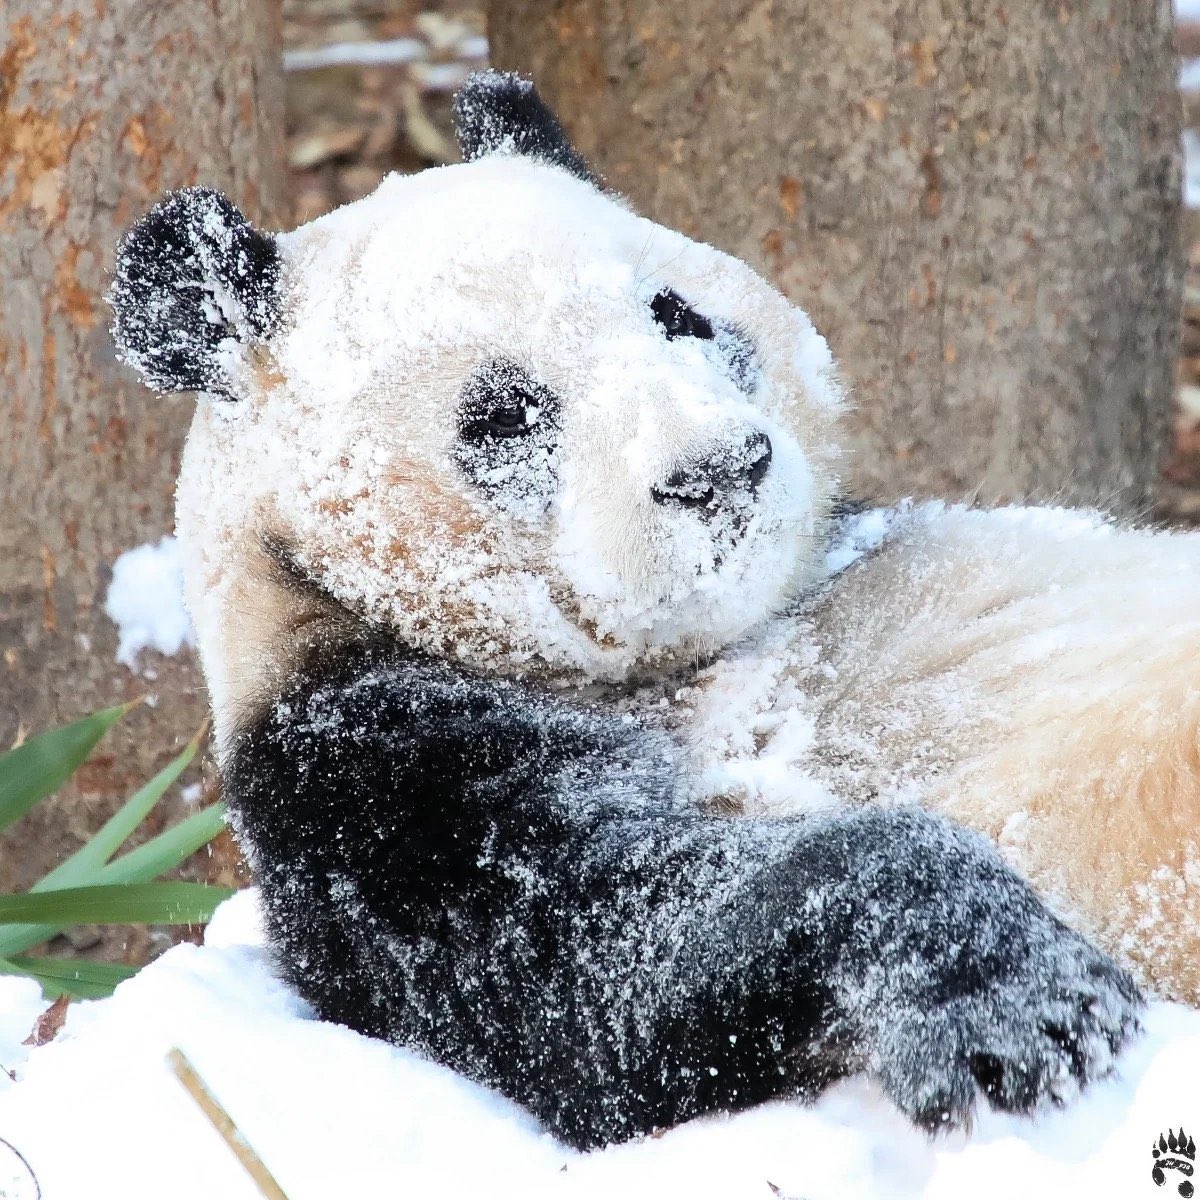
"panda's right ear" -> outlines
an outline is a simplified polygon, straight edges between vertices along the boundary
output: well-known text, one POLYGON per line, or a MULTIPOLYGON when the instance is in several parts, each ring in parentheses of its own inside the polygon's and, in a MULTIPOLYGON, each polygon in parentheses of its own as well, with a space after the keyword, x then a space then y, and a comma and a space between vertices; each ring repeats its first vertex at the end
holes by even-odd
POLYGON ((557 117, 540 97, 532 81, 510 72, 485 70, 472 73, 454 98, 453 109, 456 136, 464 161, 470 162, 490 155, 504 153, 540 160, 562 168, 584 181, 600 187, 600 182, 577 149, 572 145, 557 117))
POLYGON ((267 337, 278 324, 280 313, 280 257, 275 237, 256 230, 225 195, 211 188, 193 187, 169 193, 125 233, 117 250, 115 276, 107 297, 113 313, 112 333, 120 359, 137 370, 145 384, 159 392, 203 391, 234 397, 228 367, 238 344, 249 344, 267 337))

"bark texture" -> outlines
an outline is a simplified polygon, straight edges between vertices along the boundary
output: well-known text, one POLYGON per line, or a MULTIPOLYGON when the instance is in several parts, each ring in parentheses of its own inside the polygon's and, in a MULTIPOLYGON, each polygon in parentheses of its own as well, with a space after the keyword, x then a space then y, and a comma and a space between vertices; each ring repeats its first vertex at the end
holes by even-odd
POLYGON ((751 261, 807 311, 829 339, 855 394, 853 485, 879 499, 915 491, 996 499, 1058 497, 1136 511, 1153 500, 1166 430, 1181 292, 1179 125, 1170 0, 1102 0, 1084 5, 1027 0, 697 0, 493 0, 490 16, 493 62, 532 75, 587 155, 645 213, 751 261))
POLYGON ((221 187, 254 218, 276 222, 282 215, 282 91, 277 4, 249 0, 164 5, 142 0, 0 0, 0 457, 0 746, 100 707, 153 690, 160 703, 131 713, 64 793, 23 820, 0 845, 0 890, 26 886, 101 822, 113 803, 162 764, 201 722, 206 705, 197 669, 189 659, 143 658, 157 678, 137 677, 115 662, 116 631, 101 608, 113 561, 122 551, 172 530, 173 488, 192 403, 154 398, 116 363, 107 330, 109 315, 102 299, 119 233, 164 190, 201 181, 221 187))

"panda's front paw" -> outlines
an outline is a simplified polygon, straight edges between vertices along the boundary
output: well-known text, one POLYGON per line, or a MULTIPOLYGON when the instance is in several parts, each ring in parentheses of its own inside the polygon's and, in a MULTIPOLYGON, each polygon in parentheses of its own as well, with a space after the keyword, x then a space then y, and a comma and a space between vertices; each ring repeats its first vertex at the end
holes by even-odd
POLYGON ((1048 1102, 1062 1105, 1085 1084, 1108 1073, 1120 1048, 1139 1028, 1138 1014, 1144 1002, 1131 978, 1085 940, 1050 918, 1037 938, 1021 944, 1010 959, 972 964, 970 989, 897 1009, 879 1030, 872 1056, 873 1070, 891 1099, 916 1123, 931 1131, 969 1124, 980 1093, 996 1108, 1011 1112, 1029 1112, 1048 1102))

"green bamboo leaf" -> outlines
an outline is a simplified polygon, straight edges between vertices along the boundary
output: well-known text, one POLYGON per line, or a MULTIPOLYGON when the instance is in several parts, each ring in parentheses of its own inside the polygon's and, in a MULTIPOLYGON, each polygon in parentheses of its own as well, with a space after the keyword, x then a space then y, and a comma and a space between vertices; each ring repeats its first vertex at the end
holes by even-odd
POLYGON ((140 701, 136 701, 101 711, 64 727, 47 732, 0 756, 0 830, 20 818, 40 800, 62 787, 88 756, 104 734, 140 701))
POLYGON ((14 956, 8 961, 20 970, 46 978, 60 979, 69 983, 73 981, 114 986, 136 974, 140 968, 129 965, 85 960, 27 956, 14 956))
POLYGON ((133 833, 171 784, 175 782, 195 756, 207 729, 206 724, 197 733, 180 754, 133 795, 78 851, 32 886, 29 891, 36 892, 88 884, 126 839, 133 833))
POLYGON ((226 820, 224 803, 218 802, 200 810, 136 848, 115 859, 96 874, 97 883, 116 884, 142 883, 178 866, 210 841, 225 828, 226 820))
POLYGON ((231 889, 186 882, 156 882, 124 885, 106 885, 61 889, 40 893, 0 896, 0 924, 29 923, 65 925, 104 923, 197 924, 207 921, 218 904, 234 893, 231 889))
POLYGON ((15 957, 8 960, 0 959, 0 974, 29 976, 40 984, 47 999, 64 994, 74 998, 89 999, 103 998, 110 995, 117 985, 136 973, 138 968, 115 964, 46 958, 15 957))
POLYGON ((0 955, 13 955, 44 942, 57 935, 65 926, 61 924, 38 924, 15 923, 0 925, 0 955))
MULTIPOLYGON (((158 875, 177 866, 202 847, 225 827, 224 805, 217 803, 200 810, 142 845, 102 867, 90 882, 97 884, 138 884, 148 882, 158 875)), ((73 922, 65 921, 54 924, 0 924, 0 955, 12 955, 49 939, 73 922)))

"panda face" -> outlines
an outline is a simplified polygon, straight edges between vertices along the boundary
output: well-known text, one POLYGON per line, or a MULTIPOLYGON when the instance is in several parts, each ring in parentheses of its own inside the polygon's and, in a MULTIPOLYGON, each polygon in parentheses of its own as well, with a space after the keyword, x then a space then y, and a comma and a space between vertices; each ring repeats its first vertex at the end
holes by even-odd
POLYGON ((787 602, 816 573, 816 530, 830 499, 840 393, 827 348, 806 317, 739 261, 648 221, 544 153, 531 157, 506 146, 464 164, 386 180, 372 196, 276 239, 279 318, 268 334, 220 343, 221 394, 201 403, 188 445, 179 492, 179 529, 197 563, 192 599, 203 650, 206 621, 214 639, 230 620, 214 609, 228 562, 250 544, 283 547, 292 567, 339 605, 423 651, 485 671, 536 673, 551 679, 623 679, 643 668, 705 657, 787 602))

